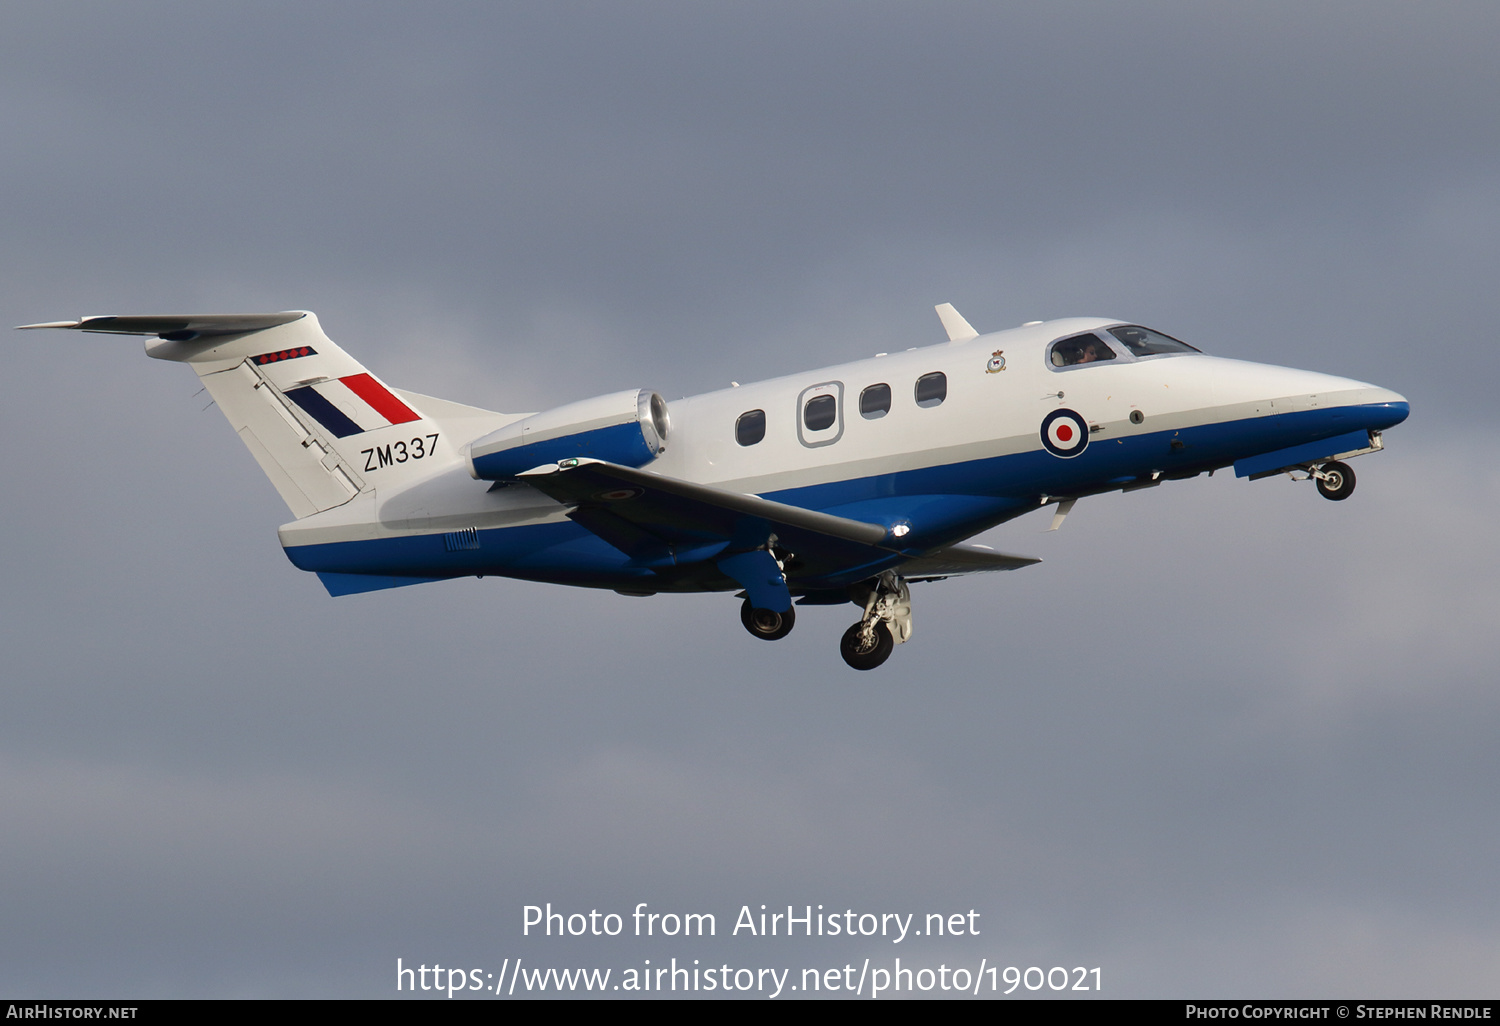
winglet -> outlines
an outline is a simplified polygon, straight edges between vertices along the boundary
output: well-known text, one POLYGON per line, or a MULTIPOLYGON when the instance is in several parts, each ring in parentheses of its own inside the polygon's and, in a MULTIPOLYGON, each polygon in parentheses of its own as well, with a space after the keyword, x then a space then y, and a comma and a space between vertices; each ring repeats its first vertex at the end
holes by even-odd
POLYGON ((937 313, 950 341, 955 342, 966 341, 978 337, 978 333, 955 308, 951 303, 943 303, 934 307, 937 313))

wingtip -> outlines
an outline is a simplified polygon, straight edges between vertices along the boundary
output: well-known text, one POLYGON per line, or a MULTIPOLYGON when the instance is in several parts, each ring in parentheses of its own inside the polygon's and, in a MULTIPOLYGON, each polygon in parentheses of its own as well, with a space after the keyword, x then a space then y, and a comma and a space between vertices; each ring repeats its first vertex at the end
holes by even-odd
POLYGON ((14 330, 48 329, 49 328, 56 329, 75 328, 80 326, 84 322, 81 320, 74 320, 70 321, 65 321, 45 322, 15 326, 14 330))

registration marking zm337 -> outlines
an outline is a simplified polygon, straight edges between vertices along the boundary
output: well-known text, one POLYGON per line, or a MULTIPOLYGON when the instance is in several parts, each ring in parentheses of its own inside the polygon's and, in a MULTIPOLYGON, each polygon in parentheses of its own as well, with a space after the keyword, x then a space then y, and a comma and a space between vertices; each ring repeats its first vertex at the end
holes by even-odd
POLYGON ((361 449, 360 453, 366 457, 364 472, 370 472, 385 467, 402 464, 412 460, 420 460, 435 453, 439 435, 435 433, 416 437, 406 441, 396 441, 383 446, 361 449))

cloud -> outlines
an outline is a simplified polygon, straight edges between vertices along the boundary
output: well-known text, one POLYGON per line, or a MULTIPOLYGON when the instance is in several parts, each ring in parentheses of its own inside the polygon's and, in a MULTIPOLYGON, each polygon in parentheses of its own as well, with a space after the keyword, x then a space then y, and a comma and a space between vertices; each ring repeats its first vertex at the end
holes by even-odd
POLYGON ((314 308, 332 336, 396 386, 517 412, 638 385, 676 396, 941 340, 932 304, 951 300, 981 330, 1080 312, 1140 319, 1224 355, 1351 374, 1407 393, 1415 411, 1337 505, 1286 481, 1198 480, 1083 501, 1056 535, 1033 515, 986 539, 1048 562, 1016 573, 916 587, 916 636, 876 675, 848 672, 834 648, 852 610, 809 607, 791 637, 769 646, 744 634, 729 596, 620 597, 488 578, 331 601, 276 550, 283 508, 189 374, 145 359, 128 339, 16 336, 0 391, 4 716, 0 718, 1 888, 12 933, 1 964, 13 991, 166 995, 384 995, 396 953, 443 960, 551 953, 517 941, 522 903, 699 905, 730 914, 747 902, 984 911, 994 944, 942 948, 1026 963, 1103 965, 1108 994, 1474 993, 1495 943, 1494 884, 1495 582, 1491 308, 1497 185, 1491 4, 1266 5, 1225 12, 1188 5, 1001 7, 607 5, 373 7, 351 22, 345 5, 16 4, 0 42, 0 172, 9 200, 0 301, 16 323, 102 312, 314 308))

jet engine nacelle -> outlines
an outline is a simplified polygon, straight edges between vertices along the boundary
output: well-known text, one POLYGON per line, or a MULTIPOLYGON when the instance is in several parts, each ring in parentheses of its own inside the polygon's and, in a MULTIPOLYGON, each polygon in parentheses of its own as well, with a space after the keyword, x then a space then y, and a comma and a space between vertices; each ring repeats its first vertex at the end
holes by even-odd
POLYGON ((476 479, 495 480, 515 477, 526 470, 572 458, 587 457, 631 467, 643 466, 664 450, 670 426, 666 404, 659 394, 645 389, 627 391, 576 402, 529 416, 470 443, 466 448, 472 474, 476 479))

